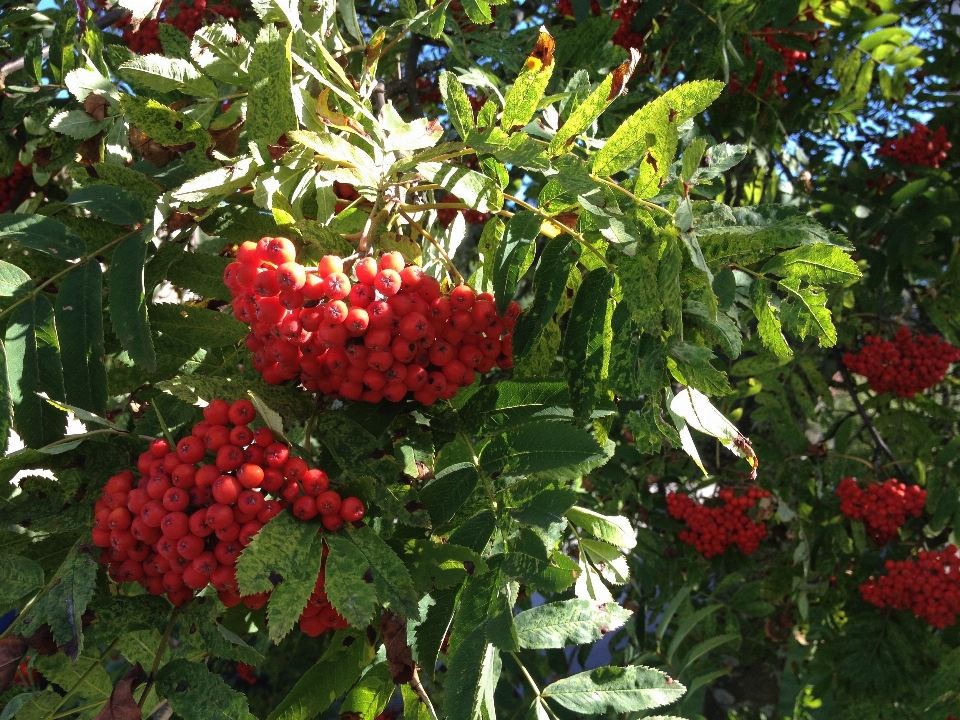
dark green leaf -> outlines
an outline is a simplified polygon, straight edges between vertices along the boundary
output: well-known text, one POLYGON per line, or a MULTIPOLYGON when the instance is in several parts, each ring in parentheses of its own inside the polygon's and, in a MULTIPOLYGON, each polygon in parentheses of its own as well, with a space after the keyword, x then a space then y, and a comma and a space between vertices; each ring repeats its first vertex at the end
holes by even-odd
POLYGON ((335 633, 327 650, 316 664, 305 672, 291 691, 269 715, 267 720, 310 720, 325 710, 341 695, 349 689, 374 658, 375 652, 366 639, 366 634, 351 630, 335 633))
POLYGON ((549 421, 541 421, 524 425, 507 435, 502 447, 490 442, 481 453, 481 467, 486 472, 500 472, 510 475, 523 475, 577 465, 603 457, 604 453, 595 440, 588 432, 564 423, 549 421))
POLYGON ((102 275, 99 263, 91 262, 78 268, 68 275, 59 286, 55 311, 64 375, 65 398, 70 404, 101 416, 105 414, 107 397, 107 380, 105 357, 102 301, 102 275))
POLYGON ((473 461, 472 451, 462 439, 457 438, 443 447, 438 454, 434 474, 434 479, 420 491, 419 495, 422 502, 426 505, 434 527, 439 527, 448 522, 471 495, 479 480, 479 476, 473 461))
POLYGON ((583 422, 587 419, 601 397, 607 375, 612 337, 611 324, 613 307, 609 297, 614 281, 613 275, 605 268, 597 268, 586 275, 575 299, 561 350, 564 360, 564 368, 570 391, 571 404, 577 419, 583 422))
POLYGON ((145 218, 144 208, 136 196, 121 188, 108 185, 91 185, 75 192, 62 202, 71 205, 75 205, 92 213, 111 223, 119 225, 135 224, 143 222, 145 218))
POLYGON ((46 296, 41 294, 12 310, 7 326, 5 342, 7 381, 14 412, 14 428, 28 447, 38 448, 62 438, 65 432, 66 414, 48 403, 36 393, 44 392, 52 399, 64 401, 64 389, 60 353, 52 306, 46 296))
POLYGON ((32 281, 29 275, 17 266, 4 261, 0 261, 0 297, 9 297, 24 293, 32 289, 33 285, 32 281))
POLYGON ((245 697, 228 686, 220 676, 212 673, 202 664, 180 658, 170 662, 157 673, 157 691, 160 696, 166 698, 175 712, 185 718, 203 718, 207 720, 257 720, 249 711, 245 697))
POLYGON ((143 273, 146 254, 146 241, 143 234, 135 234, 122 241, 114 251, 110 274, 110 312, 114 331, 133 361, 150 374, 157 370, 156 356, 150 331, 143 273))
POLYGON ((63 260, 77 260, 86 253, 86 244, 81 238, 70 231, 61 223, 49 217, 38 215, 7 213, 0 215, 0 238, 8 238, 26 247, 52 255, 63 260))
POLYGON ((326 412, 317 417, 317 435, 330 451, 340 466, 350 474, 356 477, 369 476, 377 478, 380 482, 389 483, 399 480, 400 468, 392 456, 381 456, 382 449, 378 440, 359 424, 344 416, 343 412, 326 412))
POLYGON ((188 289, 201 296, 208 299, 230 299, 230 292, 223 283, 223 272, 232 259, 203 253, 183 253, 170 266, 166 274, 168 280, 173 284, 179 287, 188 289))
POLYGON ((44 582, 44 570, 33 561, 24 557, 9 555, 5 555, 0 558, 0 612, 4 612, 12 607, 12 603, 17 601, 29 592, 42 586, 44 582))
POLYGON ((57 571, 55 579, 50 588, 34 605, 21 624, 24 635, 31 636, 45 623, 50 624, 54 639, 72 659, 76 659, 83 651, 83 639, 81 618, 94 592, 98 567, 94 552, 100 552, 92 546, 78 543, 71 550, 57 571))
POLYGON ((669 352, 670 356, 676 363, 676 370, 682 377, 681 382, 711 395, 722 396, 733 392, 726 378, 725 374, 716 369, 711 363, 716 357, 709 349, 697 344, 688 342, 678 342, 670 345, 669 352))
MULTIPOLYGON (((571 267, 579 260, 582 251, 579 242, 570 236, 563 235, 549 241, 544 248, 534 276, 534 299, 532 303, 518 319, 513 335, 513 348, 515 361, 520 361, 531 351, 540 335, 553 316, 564 294, 571 267)), ((534 232, 539 232, 538 227, 534 232)))
POLYGON ((330 534, 326 539, 329 552, 325 563, 326 593, 331 604, 353 627, 362 627, 368 625, 376 608, 376 590, 371 577, 369 583, 365 575, 371 567, 365 556, 356 545, 337 534, 330 534))
POLYGON ((394 551, 368 526, 357 528, 345 525, 342 536, 356 547, 366 560, 380 604, 407 618, 419 619, 420 615, 416 593, 409 573, 394 551))
POLYGON ((445 683, 444 712, 448 720, 474 720, 483 715, 484 709, 493 716, 493 695, 500 669, 499 653, 493 645, 487 642, 486 634, 482 628, 475 631, 464 640, 450 659, 445 683))
POLYGON ((151 325, 152 329, 168 340, 185 346, 191 350, 202 347, 206 348, 232 346, 241 343, 249 331, 249 327, 234 319, 231 315, 206 309, 198 306, 188 306, 166 303, 151 306, 150 311, 151 325))

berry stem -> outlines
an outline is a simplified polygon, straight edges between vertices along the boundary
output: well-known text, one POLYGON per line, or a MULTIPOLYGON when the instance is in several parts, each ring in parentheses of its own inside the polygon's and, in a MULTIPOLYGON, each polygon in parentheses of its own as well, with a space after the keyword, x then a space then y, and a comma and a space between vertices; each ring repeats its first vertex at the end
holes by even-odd
POLYGON ((569 227, 555 218, 548 215, 538 208, 510 194, 504 193, 504 198, 543 218, 574 238, 589 251, 599 259, 610 272, 613 272, 615 268, 606 260, 602 253, 585 239, 582 234, 569 227))
POLYGON ((171 614, 160 641, 148 679, 138 703, 138 708, 143 709, 147 697, 155 682, 155 677, 174 626, 179 613, 180 608, 176 606, 172 609, 171 614))
POLYGON ((85 256, 73 264, 61 271, 55 274, 0 312, 0 319, 7 315, 14 309, 25 302, 30 301, 34 298, 48 286, 57 281, 74 270, 101 255, 106 251, 118 245, 124 240, 142 231, 142 228, 138 228, 108 243, 89 255, 85 256))
POLYGON ((440 254, 446 264, 448 272, 455 281, 460 285, 464 284, 465 280, 447 253, 434 237, 400 207, 398 207, 398 211, 403 218, 422 235, 427 238, 440 254))
POLYGON ((91 663, 90 667, 81 675, 75 683, 60 700, 60 702, 50 712, 43 716, 42 720, 51 720, 62 707, 71 699, 88 677, 113 651, 120 640, 119 636, 109 645, 95 662, 91 663))

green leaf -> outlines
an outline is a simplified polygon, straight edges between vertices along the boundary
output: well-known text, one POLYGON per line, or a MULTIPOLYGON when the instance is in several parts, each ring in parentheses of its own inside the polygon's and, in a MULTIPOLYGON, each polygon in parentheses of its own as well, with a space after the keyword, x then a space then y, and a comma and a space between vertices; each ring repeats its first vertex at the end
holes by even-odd
POLYGON ((533 281, 534 299, 532 303, 518 319, 513 335, 513 349, 515 361, 520 361, 531 351, 545 328, 552 318, 565 292, 571 268, 579 260, 582 250, 578 240, 565 235, 550 240, 543 249, 533 281))
POLYGON ((233 261, 229 258, 195 252, 185 253, 172 263, 166 274, 166 278, 175 286, 188 289, 205 298, 230 299, 230 292, 223 283, 223 274, 225 267, 233 261))
POLYGON ((684 618, 677 629, 672 639, 666 655, 668 662, 672 664, 676 653, 684 640, 697 625, 718 611, 723 606, 716 604, 702 607, 684 618))
POLYGON ((291 691, 268 716, 268 720, 310 720, 325 710, 356 681, 363 669, 373 661, 375 653, 366 638, 366 634, 353 630, 345 630, 335 634, 324 654, 316 664, 305 672, 291 691))
POLYGON ((450 720, 475 720, 483 716, 484 710, 489 713, 488 717, 494 717, 493 696, 500 669, 499 653, 493 645, 487 642, 484 629, 480 628, 468 636, 460 645, 450 659, 445 681, 444 710, 445 716, 450 720))
POLYGON ((299 127, 294 105, 291 84, 292 72, 291 47, 292 33, 287 32, 284 38, 274 24, 269 24, 262 27, 257 37, 249 67, 249 75, 252 80, 247 101, 246 132, 250 139, 269 144, 275 144, 280 136, 299 127))
POLYGON ((29 214, 6 213, 0 215, 0 238, 8 238, 25 247, 40 251, 64 260, 75 260, 81 258, 86 252, 86 243, 61 223, 49 217, 29 214))
POLYGON ((82 616, 94 592, 98 567, 94 551, 99 552, 94 546, 77 544, 71 550, 57 571, 51 587, 34 605, 20 625, 25 635, 30 638, 45 622, 50 624, 55 642, 74 660, 83 652, 82 616))
POLYGON ((356 545, 337 534, 329 534, 326 538, 328 550, 325 566, 325 585, 328 599, 332 606, 354 627, 363 627, 370 623, 376 608, 376 591, 371 577, 370 582, 364 577, 370 566, 365 556, 356 545))
POLYGON ((212 144, 212 138, 200 124, 188 116, 172 109, 153 99, 123 94, 121 98, 121 109, 129 119, 130 123, 138 127, 149 137, 161 145, 168 147, 186 146, 195 145, 190 152, 202 153, 212 144))
POLYGON ((190 59, 190 48, 191 42, 188 36, 171 23, 162 23, 158 24, 157 28, 164 56, 186 59, 190 59))
POLYGON ((793 354, 782 332, 781 321, 778 314, 779 308, 779 299, 769 289, 768 284, 757 279, 753 284, 751 295, 753 312, 758 321, 758 332, 763 346, 770 350, 779 358, 788 358, 793 354))
POLYGON ((276 644, 295 627, 315 588, 321 567, 322 557, 322 538, 315 530, 312 536, 300 539, 298 545, 288 558, 277 558, 277 568, 283 575, 283 579, 271 594, 267 609, 269 636, 276 644))
POLYGON ((83 654, 73 662, 64 654, 56 653, 52 655, 36 657, 32 666, 49 681, 67 690, 75 689, 75 695, 87 703, 104 702, 110 697, 113 686, 109 675, 100 662, 99 653, 91 655, 83 654))
POLYGON ((521 647, 531 649, 563 648, 568 645, 588 644, 599 640, 609 632, 618 629, 632 616, 631 612, 615 604, 597 605, 589 600, 573 599, 541 605, 519 613, 514 618, 521 647))
POLYGON ((591 715, 602 714, 608 712, 633 712, 652 709, 672 703, 681 697, 685 691, 684 686, 668 677, 665 673, 642 666, 603 667, 559 680, 543 689, 542 696, 554 700, 573 712, 591 715))
POLYGON ((70 195, 63 203, 70 205, 75 205, 92 213, 111 223, 119 225, 135 224, 143 222, 145 218, 144 208, 136 197, 122 188, 108 185, 93 185, 79 190, 70 195))
POLYGON ((183 345, 188 349, 233 346, 243 341, 249 332, 249 328, 226 313, 218 312, 201 307, 165 303, 150 306, 151 328, 168 340, 183 345))
POLYGON ((192 178, 173 191, 172 195, 174 199, 187 203, 205 203, 212 200, 218 201, 230 193, 243 187, 250 185, 257 172, 258 167, 251 157, 240 158, 229 166, 215 169, 192 178))
POLYGON ((504 108, 501 120, 501 126, 507 133, 525 125, 531 120, 545 93, 554 69, 553 54, 555 41, 545 28, 541 28, 536 45, 516 80, 507 92, 504 99, 504 108))
POLYGON ((481 467, 486 472, 501 472, 507 475, 525 475, 560 468, 576 466, 603 457, 604 453, 590 433, 565 423, 542 420, 537 422, 524 425, 506 435, 506 442, 501 446, 492 442, 485 447, 480 456, 481 467))
POLYGON ((257 665, 263 662, 263 656, 219 622, 226 610, 216 597, 205 596, 198 598, 184 606, 178 618, 182 627, 189 627, 189 634, 180 637, 189 642, 192 647, 220 658, 257 665))
POLYGON ((682 253, 678 244, 674 238, 667 237, 658 269, 658 284, 660 300, 663 306, 663 320, 676 336, 682 334, 682 294, 680 284, 680 272, 683 260, 682 253))
POLYGON ((143 232, 129 237, 120 243, 114 251, 110 272, 110 294, 109 298, 110 312, 114 331, 132 360, 150 374, 156 372, 157 364, 147 311, 147 301, 144 288, 144 266, 146 255, 146 244, 143 232))
POLYGON ((483 553, 496 527, 496 518, 491 510, 482 510, 458 526, 449 536, 449 542, 469 548, 478 553, 483 553))
POLYGON ((345 139, 335 134, 319 134, 303 130, 298 130, 289 134, 290 140, 300 144, 313 151, 319 159, 339 164, 349 168, 360 168, 372 173, 377 173, 377 167, 373 159, 360 148, 350 143, 345 139))
POLYGON ((636 532, 628 519, 621 516, 607 516, 585 508, 571 507, 566 514, 569 520, 575 525, 581 527, 595 537, 619 548, 631 549, 636 546, 636 532))
POLYGON ((65 278, 58 288, 55 313, 64 375, 65 398, 70 404, 101 416, 105 414, 107 397, 107 376, 105 364, 105 356, 102 301, 102 274, 99 263, 90 262, 76 269, 65 278))
MULTIPOLYGON (((400 687, 403 703, 403 716, 405 720, 432 720, 429 709, 418 694, 411 688, 409 684, 405 684, 400 687)), ((405 3, 401 0, 401 7, 405 3)), ((406 0, 412 3, 414 0, 406 0)))
POLYGON ((827 296, 823 289, 810 287, 800 288, 800 280, 784 279, 777 285, 788 294, 787 302, 781 305, 781 315, 789 328, 803 340, 809 335, 817 336, 819 347, 833 347, 837 341, 837 332, 826 304, 827 296))
POLYGON ((193 96, 215 98, 218 94, 216 86, 209 78, 205 77, 187 60, 155 54, 137 55, 119 66, 118 71, 121 76, 132 80, 152 90, 163 93, 177 91, 193 96))
POLYGON ((57 400, 64 400, 64 387, 60 353, 53 311, 47 296, 41 294, 20 305, 12 311, 7 325, 5 342, 7 381, 14 412, 14 428, 28 447, 38 448, 62 438, 65 432, 66 414, 48 403, 36 393, 42 392, 57 400))
POLYGON ((300 521, 287 511, 276 516, 261 529, 242 553, 237 562, 237 581, 243 595, 272 592, 268 608, 269 632, 276 643, 294 626, 314 589, 321 565, 321 551, 317 524, 300 521), (281 591, 285 584, 289 586, 281 591))
POLYGON ((708 394, 722 396, 734 392, 724 373, 716 369, 710 362, 717 358, 709 348, 689 342, 682 341, 670 344, 668 352, 671 358, 675 361, 677 373, 681 376, 678 380, 686 385, 691 386, 708 394))
POLYGON ((443 447, 438 454, 434 471, 434 479, 419 492, 420 500, 426 505, 434 527, 440 527, 453 518, 456 513, 473 492, 479 481, 479 476, 473 461, 471 449, 461 438, 456 438, 443 447))
POLYGON ((207 720, 257 720, 249 711, 246 699, 243 695, 231 689, 220 676, 211 672, 202 664, 179 658, 170 662, 158 672, 156 682, 158 695, 167 699, 172 709, 179 715, 185 718, 203 718, 207 720))
POLYGON ((807 245, 783 252, 766 263, 760 271, 765 274, 773 274, 792 279, 805 281, 815 284, 845 282, 861 277, 861 273, 857 265, 842 248, 831 245, 807 245))
POLYGON ((190 53, 194 61, 203 72, 213 79, 234 85, 246 86, 248 82, 248 69, 252 53, 252 48, 245 38, 239 34, 231 24, 222 22, 201 27, 193 37, 190 53))
POLYGON ((347 472, 355 477, 370 476, 388 484, 400 480, 400 469, 395 459, 390 456, 376 457, 382 449, 379 441, 358 423, 351 420, 341 412, 326 412, 317 416, 317 435, 330 451, 340 466, 347 472))
POLYGON ((5 261, 0 261, 0 297, 13 297, 29 291, 33 287, 33 283, 29 274, 28 274, 18 267, 5 261))
POLYGON ((355 546, 366 561, 367 569, 362 576, 369 572, 372 577, 378 600, 380 604, 407 618, 420 619, 420 613, 417 594, 409 573, 394 551, 368 526, 357 528, 346 525, 340 535, 355 546))
POLYGON ((590 415, 604 391, 604 384, 607 377, 612 339, 611 325, 613 306, 609 295, 615 278, 605 267, 593 270, 585 276, 574 301, 561 350, 564 360, 564 370, 570 390, 571 405, 578 420, 585 421, 590 415))
POLYGON ((726 355, 731 359, 735 359, 740 355, 742 348, 742 339, 738 328, 726 314, 717 313, 716 318, 712 319, 708 310, 703 304, 696 301, 689 301, 682 312, 689 325, 698 329, 719 344, 726 355))
POLYGON ((492 14, 489 6, 499 4, 499 2, 490 2, 487 0, 463 0, 462 6, 470 21, 476 24, 490 24, 493 20, 492 14))
POLYGON ((503 237, 497 247, 492 270, 492 280, 498 312, 502 315, 515 295, 518 281, 532 263, 535 251, 535 242, 540 232, 541 221, 539 216, 530 211, 522 210, 512 217, 507 223, 503 237))
POLYGON ((75 139, 82 140, 93 137, 104 130, 109 124, 98 121, 85 111, 81 110, 65 110, 56 114, 50 121, 49 126, 51 130, 75 139))
POLYGON ((469 577, 485 573, 488 569, 486 563, 479 554, 470 549, 447 542, 439 543, 428 540, 414 542, 409 548, 413 551, 406 554, 405 559, 415 583, 421 588, 429 589, 459 586, 469 577))
POLYGON ((498 184, 487 176, 464 167, 445 163, 428 162, 419 164, 417 169, 426 181, 437 184, 456 196, 467 205, 481 212, 497 213, 503 207, 503 194, 498 184))
POLYGON ((33 561, 27 558, 13 555, 2 555, 0 559, 0 611, 4 612, 11 608, 13 604, 29 592, 41 587, 44 583, 44 570, 33 561))
POLYGON ((740 640, 740 635, 736 633, 727 633, 709 638, 695 645, 687 654, 681 662, 679 666, 681 671, 686 668, 701 657, 711 651, 726 644, 740 640))
POLYGON ((96 163, 71 173, 74 180, 84 187, 100 185, 118 186, 136 197, 144 208, 152 209, 161 192, 161 187, 145 175, 128 167, 106 163, 96 163))
POLYGON ((362 720, 373 720, 383 712, 396 689, 389 666, 385 661, 371 667, 367 672, 347 695, 339 709, 340 716, 346 714, 350 717, 362 720))
POLYGON ((695 80, 673 88, 643 107, 622 123, 593 158, 592 167, 594 173, 603 176, 609 176, 621 171, 642 160, 635 189, 643 196, 656 194, 658 180, 663 178, 676 152, 676 126, 700 113, 718 97, 723 88, 723 83, 710 80, 695 80))
POLYGON ((517 551, 512 551, 503 555, 502 570, 506 576, 543 593, 559 593, 574 585, 578 572, 577 564, 567 556, 556 552, 548 559, 517 551))
POLYGON ((623 94, 639 59, 639 53, 631 49, 631 57, 607 75, 597 88, 576 107, 554 136, 549 145, 548 154, 552 157, 562 154, 572 142, 592 124, 609 106, 612 102, 623 94))
POLYGON ((684 151, 682 157, 682 163, 681 178, 683 182, 689 183, 698 169, 704 156, 707 143, 705 139, 701 137, 697 137, 691 141, 684 151))
MULTIPOLYGON (((623 292, 623 301, 629 309, 630 316, 640 329, 654 335, 659 334, 661 327, 661 292, 658 278, 660 246, 659 242, 641 243, 634 256, 620 255, 616 256, 617 272, 623 292)), ((514 337, 514 350, 516 356, 516 331, 514 337)))

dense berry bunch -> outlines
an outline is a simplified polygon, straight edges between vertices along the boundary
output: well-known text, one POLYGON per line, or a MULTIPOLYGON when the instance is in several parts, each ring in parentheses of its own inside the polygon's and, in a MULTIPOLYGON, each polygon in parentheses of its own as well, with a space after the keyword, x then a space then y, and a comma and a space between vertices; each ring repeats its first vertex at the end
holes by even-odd
POLYGON ((949 545, 941 551, 920 551, 915 559, 900 561, 888 560, 885 564, 888 574, 875 579, 871 578, 860 587, 861 596, 867 601, 881 608, 890 607, 899 610, 909 610, 932 626, 940 629, 954 624, 960 611, 960 557, 955 545, 949 545))
POLYGON ((904 165, 920 165, 929 167, 938 168, 941 161, 947 159, 947 151, 953 146, 946 138, 946 129, 942 126, 932 133, 924 123, 915 123, 911 133, 901 138, 888 139, 878 150, 878 154, 889 157, 904 165))
MULTIPOLYGON (((437 210, 438 221, 444 228, 448 227, 454 220, 458 213, 462 213, 464 217, 465 222, 472 225, 485 223, 490 217, 490 213, 482 212, 469 208, 462 210, 451 208, 442 208, 437 210)), ((459 198, 452 194, 440 195, 437 199, 439 203, 449 204, 462 202, 459 198)))
POLYGON ((708 507, 699 503, 684 493, 668 493, 666 499, 668 510, 671 516, 688 524, 690 529, 681 531, 678 536, 680 540, 693 546, 707 558, 723 553, 729 546, 735 545, 747 556, 757 550, 761 541, 766 537, 767 529, 763 523, 753 521, 747 514, 759 499, 770 498, 770 493, 758 488, 750 488, 745 495, 737 497, 732 489, 722 489, 718 495, 723 504, 719 507, 708 507))
POLYGON ((123 40, 132 51, 138 54, 163 53, 159 35, 159 27, 160 23, 172 25, 192 39, 195 33, 205 24, 221 18, 239 20, 240 12, 228 5, 208 5, 207 0, 195 0, 190 4, 180 1, 175 12, 169 10, 170 0, 163 1, 158 19, 143 20, 136 31, 132 30, 130 17, 125 18, 116 23, 116 27, 123 30, 123 40))
POLYGON ((17 160, 10 174, 6 177, 0 178, 0 212, 6 212, 12 209, 13 201, 20 193, 23 185, 29 185, 32 181, 32 168, 29 166, 24 166, 17 160))
POLYGON ((943 380, 950 365, 960 359, 960 350, 943 341, 939 337, 918 335, 914 338, 908 326, 901 326, 897 332, 894 341, 885 341, 877 336, 869 335, 865 337, 865 347, 858 353, 845 353, 843 363, 853 371, 866 377, 873 391, 879 393, 892 392, 901 397, 911 397, 937 384, 943 380))
MULTIPOLYGON (((345 522, 358 522, 365 514, 364 505, 355 497, 342 498, 330 488, 326 473, 291 455, 286 444, 276 441, 269 428, 250 429, 257 412, 248 400, 238 400, 232 404, 214 399, 204 410, 204 419, 172 449, 166 439, 154 440, 137 461, 137 474, 128 469, 110 478, 95 505, 94 544, 104 549, 100 559, 115 582, 138 582, 154 595, 166 593, 172 603, 180 605, 211 583, 226 606, 233 606, 242 601, 253 610, 263 606, 268 594, 240 597, 234 568, 239 555, 265 523, 290 506, 294 516, 306 521, 320 514, 325 530, 338 531, 345 522)), ((315 599, 319 604, 322 591, 322 573, 315 599)))
MULTIPOLYGON (((613 44, 628 50, 632 48, 640 49, 644 41, 643 35, 632 29, 633 20, 641 4, 640 0, 619 0, 612 13, 612 18, 619 24, 611 40, 613 44)), ((558 0, 557 9, 560 14, 569 17, 575 16, 572 0, 558 0)), ((604 11, 597 0, 590 0, 590 13, 594 16, 600 16, 604 11)))
POLYGON ((840 513, 851 519, 863 522, 874 541, 881 546, 896 538, 900 527, 905 523, 908 516, 918 517, 922 514, 926 501, 926 491, 916 485, 908 486, 894 479, 890 479, 879 485, 870 485, 864 490, 859 487, 855 479, 847 477, 841 480, 836 491, 841 500, 840 513))
POLYGON ((227 267, 223 280, 233 295, 234 316, 252 327, 246 345, 253 353, 253 364, 268 383, 278 383, 297 378, 306 389, 352 400, 400 402, 410 393, 425 406, 454 396, 459 388, 496 366, 505 369, 513 367, 511 333, 520 308, 513 302, 505 317, 499 317, 491 294, 477 294, 464 284, 443 295, 438 281, 414 265, 406 265, 400 252, 387 252, 377 261, 367 256, 356 261, 348 278, 341 257, 323 256, 317 268, 305 268, 296 262, 295 248, 289 240, 270 237, 240 245, 236 261, 227 267))
MULTIPOLYGON (((796 71, 798 63, 808 58, 808 53, 788 48, 777 42, 770 31, 766 30, 759 35, 767 45, 779 53, 783 59, 786 67, 785 71, 778 71, 773 73, 773 84, 764 90, 764 98, 768 97, 774 89, 780 97, 786 96, 787 88, 784 81, 787 75, 796 71)), ((764 67, 763 61, 758 59, 755 74, 752 81, 745 89, 746 93, 756 95, 764 67)), ((736 77, 731 77, 730 86, 730 93, 738 93, 743 89, 736 77)), ((745 54, 748 58, 752 54, 748 40, 745 44, 745 54)))

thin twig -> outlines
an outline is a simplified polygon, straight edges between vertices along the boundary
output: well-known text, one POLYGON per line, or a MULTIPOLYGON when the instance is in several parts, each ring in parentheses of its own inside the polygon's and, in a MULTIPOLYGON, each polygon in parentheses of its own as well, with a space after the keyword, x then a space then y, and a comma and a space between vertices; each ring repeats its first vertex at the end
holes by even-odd
POLYGON ((414 663, 413 672, 413 676, 409 683, 410 686, 427 708, 432 720, 439 720, 435 709, 419 677, 418 670, 418 666, 414 663))
POLYGON ((170 636, 180 609, 174 606, 158 647, 151 670, 142 694, 138 703, 138 707, 142 710, 144 706, 146 699, 155 682, 156 675, 170 636))
POLYGON ((454 264, 452 260, 436 239, 417 222, 401 209, 398 209, 400 215, 418 231, 422 235, 427 238, 440 254, 447 266, 448 271, 458 284, 464 284, 465 280, 454 264))
POLYGON ((119 244, 124 240, 140 232, 142 229, 137 229, 103 246, 93 253, 82 258, 56 274, 24 295, 1 312, 0 313, 0 319, 7 315, 14 309, 25 302, 30 301, 34 298, 48 286, 74 270, 101 255, 105 251, 119 244))
POLYGON ((626 195, 633 201, 639 205, 646 208, 659 211, 672 218, 675 216, 669 210, 652 202, 639 198, 616 182, 609 179, 594 175, 590 175, 592 179, 616 190, 626 195))
POLYGON ((80 676, 76 682, 60 700, 58 704, 43 717, 43 720, 51 720, 57 713, 78 690, 87 678, 114 649, 119 642, 120 638, 116 638, 105 650, 96 661, 92 662, 89 668, 80 676))
POLYGON ((546 214, 541 209, 526 202, 521 199, 509 194, 504 193, 504 198, 543 218, 574 238, 589 251, 597 257, 610 272, 614 272, 614 268, 605 258, 602 253, 584 238, 582 234, 564 224, 557 219, 546 214))
POLYGON ((910 476, 901 465, 898 460, 878 431, 861 402, 857 394, 856 387, 852 377, 847 369, 841 365, 840 373, 843 378, 849 394, 864 424, 877 446, 883 453, 887 455, 900 474, 902 480, 910 476))

